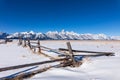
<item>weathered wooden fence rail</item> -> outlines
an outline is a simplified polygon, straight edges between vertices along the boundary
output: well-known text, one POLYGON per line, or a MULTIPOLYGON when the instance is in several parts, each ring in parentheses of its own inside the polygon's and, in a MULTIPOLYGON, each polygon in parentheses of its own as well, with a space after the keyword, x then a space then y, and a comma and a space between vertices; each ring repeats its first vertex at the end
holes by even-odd
MULTIPOLYGON (((72 49, 73 52, 77 52, 81 55, 84 55, 81 53, 96 53, 94 54, 87 54, 90 55, 104 55, 108 56, 112 56, 116 53, 110 52, 102 52, 92 51, 88 51, 78 50, 74 50, 72 49)), ((59 48, 59 51, 70 51, 67 49, 63 48, 59 48)))
POLYGON ((29 78, 35 75, 46 71, 52 68, 57 68, 69 66, 71 65, 71 62, 67 62, 67 63, 62 64, 64 63, 62 63, 55 65, 47 67, 40 69, 35 70, 33 71, 22 73, 18 75, 14 75, 16 76, 13 75, 12 77, 8 78, 10 77, 6 77, 0 78, 0 80, 22 80, 26 78, 29 78))
POLYGON ((49 60, 41 62, 32 63, 20 65, 12 66, 8 67, 0 68, 0 72, 10 70, 22 68, 31 66, 40 65, 44 64, 49 63, 60 61, 69 60, 66 58, 60 58, 62 59, 50 60, 49 60))
POLYGON ((12 42, 14 40, 10 39, 6 38, 7 39, 2 39, 4 40, 0 41, 0 44, 6 44, 8 42, 12 42))

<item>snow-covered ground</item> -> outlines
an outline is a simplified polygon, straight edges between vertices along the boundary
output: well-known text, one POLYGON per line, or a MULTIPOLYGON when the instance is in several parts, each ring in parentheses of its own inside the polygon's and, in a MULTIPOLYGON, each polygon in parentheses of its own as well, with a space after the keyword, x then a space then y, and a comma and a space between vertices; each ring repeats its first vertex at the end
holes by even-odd
MULTIPOLYGON (((96 57, 89 57, 85 59, 83 64, 80 67, 76 68, 67 67, 65 68, 53 68, 45 72, 38 74, 27 80, 120 80, 120 45, 120 41, 79 41, 75 40, 77 41, 70 41, 73 49, 83 50, 94 51, 99 51, 114 52, 115 54, 115 56, 111 56, 107 57, 108 56, 96 57)), ((4 44, 0 44, 0 68, 8 66, 18 65, 21 64, 37 62, 42 61, 49 60, 49 59, 41 55, 31 53, 33 52, 28 48, 23 48, 22 46, 18 46, 17 43, 17 41, 15 41, 12 43, 4 44)), ((41 41, 41 45, 51 48, 55 49, 62 48, 67 48, 66 43, 68 41, 58 41, 52 40, 54 41, 41 41)), ((21 71, 20 69, 18 70, 13 70, 2 72, 0 72, 0 77, 6 76, 12 74, 16 72, 21 71)), ((51 53, 53 52, 48 52, 51 53)))

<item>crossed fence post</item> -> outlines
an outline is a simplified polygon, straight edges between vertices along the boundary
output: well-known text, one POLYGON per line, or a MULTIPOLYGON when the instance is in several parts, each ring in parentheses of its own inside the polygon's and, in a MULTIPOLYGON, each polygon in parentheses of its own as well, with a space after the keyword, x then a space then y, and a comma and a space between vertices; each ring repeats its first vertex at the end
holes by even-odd
POLYGON ((40 41, 38 38, 38 44, 37 42, 38 46, 38 52, 41 53, 40 41))
POLYGON ((30 49, 32 49, 31 46, 30 39, 28 37, 28 45, 30 49))
POLYGON ((22 45, 22 36, 19 36, 19 41, 18 45, 22 45))

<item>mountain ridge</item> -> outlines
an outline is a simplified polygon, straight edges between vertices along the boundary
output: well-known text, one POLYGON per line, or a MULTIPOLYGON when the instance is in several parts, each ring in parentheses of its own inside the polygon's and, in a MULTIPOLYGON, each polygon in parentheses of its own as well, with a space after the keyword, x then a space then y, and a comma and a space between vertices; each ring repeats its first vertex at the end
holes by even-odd
POLYGON ((72 31, 68 32, 70 31, 66 31, 62 30, 61 32, 55 31, 49 31, 46 33, 37 32, 37 33, 33 31, 25 32, 18 32, 11 34, 4 33, 0 32, 0 38, 5 39, 5 38, 18 39, 20 36, 24 39, 28 38, 36 40, 36 39, 45 40, 120 40, 120 36, 108 36, 104 34, 92 34, 88 33, 84 34, 79 34, 72 31))

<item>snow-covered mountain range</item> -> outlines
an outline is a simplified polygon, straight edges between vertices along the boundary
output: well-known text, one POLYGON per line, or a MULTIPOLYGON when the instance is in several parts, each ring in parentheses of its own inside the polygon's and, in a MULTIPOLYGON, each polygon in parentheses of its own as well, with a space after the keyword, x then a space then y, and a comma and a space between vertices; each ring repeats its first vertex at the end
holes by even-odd
POLYGON ((5 38, 8 37, 6 38, 18 39, 20 36, 25 39, 28 38, 34 39, 49 40, 120 40, 120 36, 108 36, 104 34, 88 34, 90 33, 84 34, 79 34, 72 31, 71 32, 62 30, 61 32, 53 31, 49 31, 46 33, 39 33, 41 32, 37 33, 33 32, 34 31, 26 32, 19 32, 18 34, 18 32, 11 34, 8 35, 7 33, 0 33, 0 38, 5 38))

